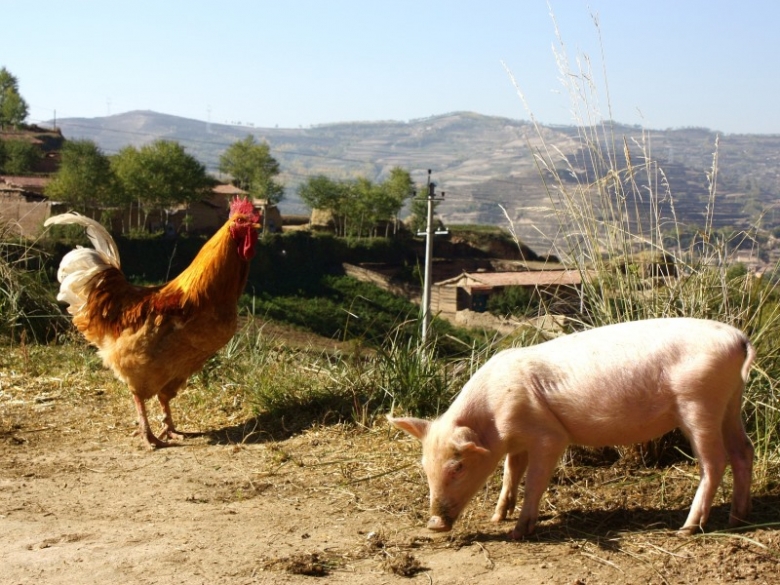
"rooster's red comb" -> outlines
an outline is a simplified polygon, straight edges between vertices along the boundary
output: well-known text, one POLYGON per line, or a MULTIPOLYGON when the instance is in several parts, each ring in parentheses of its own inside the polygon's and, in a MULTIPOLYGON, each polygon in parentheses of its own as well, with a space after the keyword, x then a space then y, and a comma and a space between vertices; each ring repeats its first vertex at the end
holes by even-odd
POLYGON ((237 197, 231 202, 230 209, 230 218, 237 214, 242 214, 248 216, 253 216, 257 215, 255 211, 254 207, 251 201, 246 197, 243 200, 237 197))

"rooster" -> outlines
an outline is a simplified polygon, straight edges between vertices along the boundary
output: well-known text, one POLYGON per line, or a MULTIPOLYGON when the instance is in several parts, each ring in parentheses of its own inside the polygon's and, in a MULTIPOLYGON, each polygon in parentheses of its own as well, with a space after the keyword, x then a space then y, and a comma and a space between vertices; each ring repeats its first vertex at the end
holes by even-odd
POLYGON ((188 268, 168 283, 160 286, 141 287, 129 283, 121 271, 117 246, 108 232, 96 221, 73 212, 49 218, 44 225, 81 224, 95 249, 79 247, 65 254, 56 276, 61 284, 57 299, 67 304, 75 326, 92 345, 96 346, 105 366, 130 388, 138 415, 139 431, 151 449, 169 446, 169 440, 184 437, 175 429, 169 403, 184 386, 191 375, 201 369, 205 362, 230 340, 237 328, 237 302, 246 285, 250 260, 254 256, 260 218, 249 200, 236 198, 231 204, 229 219, 202 248, 188 268), (151 431, 146 410, 146 401, 156 395, 164 413, 163 432, 158 437, 151 431))

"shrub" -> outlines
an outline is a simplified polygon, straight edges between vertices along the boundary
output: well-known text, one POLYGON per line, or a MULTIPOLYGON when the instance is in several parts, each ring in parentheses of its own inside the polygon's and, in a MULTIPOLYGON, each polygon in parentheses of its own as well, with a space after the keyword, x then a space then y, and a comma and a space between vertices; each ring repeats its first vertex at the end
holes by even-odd
POLYGON ((45 341, 53 339, 67 324, 56 301, 43 268, 43 261, 40 251, 26 243, 13 237, 10 233, 0 234, 0 334, 14 341, 45 341))
POLYGON ((498 317, 514 316, 518 317, 536 315, 539 311, 540 305, 539 298, 526 288, 517 286, 510 286, 498 293, 490 296, 487 303, 487 310, 498 317))

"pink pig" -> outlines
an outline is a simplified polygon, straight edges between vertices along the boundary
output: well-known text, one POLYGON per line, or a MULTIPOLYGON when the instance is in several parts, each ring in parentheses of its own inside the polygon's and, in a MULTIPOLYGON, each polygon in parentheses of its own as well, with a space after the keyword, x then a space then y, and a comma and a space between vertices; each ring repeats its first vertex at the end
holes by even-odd
POLYGON ((617 324, 571 334, 532 347, 508 349, 497 353, 469 380, 447 411, 436 420, 388 417, 391 423, 422 441, 422 464, 429 482, 431 511, 428 529, 448 532, 473 495, 483 486, 500 461, 506 455, 502 488, 492 521, 503 521, 515 508, 519 481, 526 471, 524 498, 519 518, 510 536, 517 539, 533 532, 538 516, 540 501, 559 460, 569 444, 593 446, 624 445, 648 441, 679 427, 690 441, 700 462, 701 478, 690 512, 680 533, 690 535, 704 526, 728 462, 733 470, 733 491, 729 525, 745 522, 750 512, 753 448, 741 420, 741 398, 755 352, 747 337, 736 328, 712 321, 687 318, 665 318, 617 324))

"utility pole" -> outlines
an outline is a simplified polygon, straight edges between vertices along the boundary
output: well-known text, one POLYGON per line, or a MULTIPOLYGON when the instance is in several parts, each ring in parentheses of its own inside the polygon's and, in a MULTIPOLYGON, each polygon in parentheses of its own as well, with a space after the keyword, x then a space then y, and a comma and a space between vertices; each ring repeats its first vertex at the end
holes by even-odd
MULTIPOLYGON (((422 344, 425 345, 427 341, 431 322, 431 287, 433 251, 433 236, 448 234, 447 230, 440 230, 434 231, 433 226, 433 215, 434 203, 436 199, 435 190, 436 185, 431 180, 431 170, 428 168, 427 189, 427 215, 426 230, 424 233, 426 239, 425 254, 425 262, 424 283, 422 303, 422 323, 421 336, 422 344)), ((441 199, 444 199, 445 193, 441 192, 441 199)), ((418 233, 418 235, 423 235, 423 233, 418 233)))

